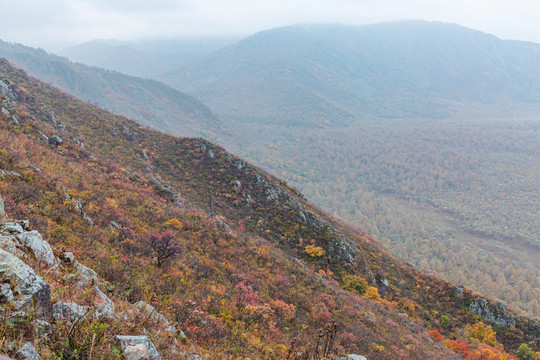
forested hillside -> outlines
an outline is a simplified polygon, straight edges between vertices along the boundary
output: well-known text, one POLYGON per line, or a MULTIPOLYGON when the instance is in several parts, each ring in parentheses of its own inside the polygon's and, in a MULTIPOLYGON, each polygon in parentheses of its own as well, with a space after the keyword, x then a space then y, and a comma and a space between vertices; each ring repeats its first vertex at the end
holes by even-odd
POLYGON ((34 76, 49 84, 55 86, 84 101, 125 116, 135 119, 140 123, 164 131, 194 136, 203 136, 215 139, 226 137, 227 133, 219 119, 209 108, 192 97, 178 91, 154 80, 147 80, 125 75, 120 73, 97 68, 71 62, 66 58, 50 54, 44 51, 17 44, 11 44, 0 40, 0 56, 7 59, 34 76))
POLYGON ((163 81, 198 98, 227 120, 231 120, 293 126, 341 127, 369 119, 429 118, 436 119, 490 112, 502 114, 532 113, 540 108, 540 74, 537 65, 540 61, 540 44, 500 40, 494 36, 452 24, 421 21, 403 21, 362 26, 320 25, 291 26, 263 31, 162 77, 163 81), (519 109, 534 104, 534 109, 519 109))
MULTIPOLYGON (((453 359, 462 354, 469 359, 514 359, 505 352, 539 347, 540 325, 468 290, 414 270, 379 247, 368 235, 336 221, 312 206, 293 188, 203 139, 177 138, 150 130, 124 118, 102 111, 38 82, 3 61, 0 65, 1 114, 0 119, 0 191, 5 200, 6 212, 15 219, 27 219, 52 245, 73 251, 79 259, 93 267, 108 283, 111 296, 130 303, 142 298, 152 302, 160 312, 182 324, 188 340, 210 358, 228 355, 256 358, 295 358, 299 352, 310 358, 328 355, 359 353, 371 359, 453 359)), ((106 358, 114 358, 114 347, 107 335, 107 322, 87 331, 99 331, 106 358)), ((14 325, 5 333, 22 339, 35 333, 14 325)), ((175 358, 159 335, 152 334, 166 358, 175 358)), ((78 346, 60 337, 62 347, 78 346)), ((2 351, 9 351, 9 342, 2 342, 2 351)))
POLYGON ((297 130, 272 128, 273 138, 265 141, 260 130, 255 127, 248 137, 253 140, 244 154, 288 180, 303 191, 308 198, 340 218, 363 229, 385 245, 395 254, 427 271, 435 271, 452 282, 467 284, 476 290, 502 300, 536 317, 540 316, 539 222, 540 176, 540 123, 536 120, 492 120, 426 121, 404 121, 388 123, 369 122, 351 130, 297 130))
POLYGON ((60 52, 60 55, 67 56, 70 60, 143 78, 155 78, 166 72, 174 70, 183 65, 194 62, 198 59, 233 43, 237 39, 225 37, 218 37, 214 38, 173 39, 161 40, 157 39, 133 41, 105 40, 95 40, 69 47, 60 52))

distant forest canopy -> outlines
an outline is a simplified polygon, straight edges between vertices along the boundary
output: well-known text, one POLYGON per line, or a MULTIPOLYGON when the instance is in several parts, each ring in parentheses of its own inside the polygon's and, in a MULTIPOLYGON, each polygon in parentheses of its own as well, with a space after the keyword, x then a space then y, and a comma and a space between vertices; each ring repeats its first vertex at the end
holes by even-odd
POLYGON ((475 290, 500 299, 532 316, 540 317, 540 271, 537 260, 540 253, 540 176, 540 121, 507 119, 503 120, 470 120, 450 121, 420 120, 372 122, 348 130, 272 128, 253 126, 248 132, 251 142, 244 147, 243 155, 284 178, 304 193, 312 201, 338 217, 363 229, 389 248, 392 252, 425 271, 436 272, 454 283, 466 284, 475 290))

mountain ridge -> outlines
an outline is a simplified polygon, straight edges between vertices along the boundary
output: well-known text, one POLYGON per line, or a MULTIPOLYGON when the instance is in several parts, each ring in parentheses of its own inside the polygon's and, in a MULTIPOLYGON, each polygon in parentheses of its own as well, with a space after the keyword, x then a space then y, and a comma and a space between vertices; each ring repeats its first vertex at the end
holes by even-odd
POLYGON ((540 44, 502 40, 494 36, 453 24, 419 21, 405 21, 355 27, 340 25, 313 25, 291 26, 260 32, 224 49, 218 51, 197 62, 167 74, 164 81, 197 97, 229 120, 265 122, 297 125, 340 126, 357 123, 363 119, 376 118, 444 118, 459 115, 470 105, 478 105, 503 111, 503 104, 538 103, 540 91, 540 76, 534 65, 540 58, 540 44))
POLYGON ((32 48, 17 44, 11 44, 0 40, 0 56, 6 58, 40 79, 61 89, 85 101, 136 119, 143 124, 167 131, 191 136, 202 135, 212 138, 227 137, 228 133, 220 119, 205 105, 193 98, 155 80, 137 78, 116 72, 71 62, 66 58, 50 54, 42 50, 32 48))

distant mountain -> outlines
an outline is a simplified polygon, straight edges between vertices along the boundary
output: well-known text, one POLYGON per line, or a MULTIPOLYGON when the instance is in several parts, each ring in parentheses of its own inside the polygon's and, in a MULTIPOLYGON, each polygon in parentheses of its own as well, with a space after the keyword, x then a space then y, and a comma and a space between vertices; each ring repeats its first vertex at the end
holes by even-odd
POLYGON ((65 58, 50 54, 44 51, 17 44, 8 43, 0 40, 0 58, 5 58, 41 80, 59 88, 78 98, 116 113, 135 119, 141 124, 154 127, 161 130, 187 136, 203 136, 214 139, 222 138, 226 132, 221 122, 209 108, 192 97, 154 80, 147 80, 126 75, 116 72, 74 63, 65 58))
POLYGON ((144 40, 136 41, 104 40, 94 40, 66 48, 60 54, 66 56, 71 60, 86 64, 120 72, 130 75, 146 78, 154 78, 163 73, 167 72, 194 61, 219 49, 231 44, 238 40, 235 38, 203 38, 199 39, 144 40))
POLYGON ((346 125, 365 118, 446 118, 472 106, 498 110, 521 103, 540 105, 540 44, 500 40, 494 36, 452 24, 421 21, 405 21, 356 27, 336 25, 313 25, 285 27, 261 32, 169 74, 165 77, 169 84, 193 95, 227 118, 238 120, 298 125, 346 125))

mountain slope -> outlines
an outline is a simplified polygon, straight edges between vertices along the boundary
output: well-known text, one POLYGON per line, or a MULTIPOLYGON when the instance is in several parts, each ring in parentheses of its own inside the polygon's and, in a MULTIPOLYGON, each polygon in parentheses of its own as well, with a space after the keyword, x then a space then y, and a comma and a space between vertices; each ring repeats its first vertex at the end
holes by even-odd
POLYGON ((175 87, 194 95, 221 115, 231 120, 297 125, 342 126, 367 118, 443 118, 462 113, 472 106, 504 112, 506 106, 525 103, 538 105, 540 94, 540 73, 536 65, 540 60, 540 45, 513 41, 502 41, 493 36, 451 24, 419 21, 406 21, 357 27, 322 25, 285 27, 261 32, 168 75, 162 79, 175 87))
POLYGON ((146 80, 80 64, 73 63, 64 58, 49 54, 42 50, 38 50, 17 44, 9 44, 0 40, 0 56, 6 58, 40 79, 61 89, 82 100, 138 120, 142 124, 154 127, 158 129, 188 136, 204 136, 215 139, 225 136, 226 131, 221 122, 208 107, 191 97, 154 80, 146 80))
POLYGON ((0 65, 2 100, 0 150, 0 189, 6 201, 7 212, 18 218, 29 218, 52 244, 71 249, 110 282, 117 296, 128 300, 149 297, 161 311, 183 322, 192 341, 215 352, 248 356, 285 358, 285 351, 312 350, 317 329, 331 319, 337 321, 336 353, 358 351, 373 359, 453 359, 453 355, 439 343, 430 341, 426 331, 435 328, 448 337, 461 336, 467 325, 482 320, 493 323, 499 341, 512 351, 522 342, 538 348, 540 325, 464 289, 419 272, 395 259, 364 234, 332 219, 309 204, 294 189, 203 139, 176 138, 143 128, 133 122, 90 106, 34 80, 2 61, 0 65), (170 231, 175 234, 179 251, 160 264, 160 247, 147 239, 166 239, 170 231), (292 338, 299 339, 299 348, 288 346, 292 338))
POLYGON ((129 42, 116 40, 95 40, 69 47, 61 51, 60 55, 66 56, 73 61, 120 72, 130 75, 146 78, 154 78, 165 72, 174 70, 181 66, 192 62, 236 41, 228 38, 201 38, 199 39, 184 39, 133 41, 129 42))

